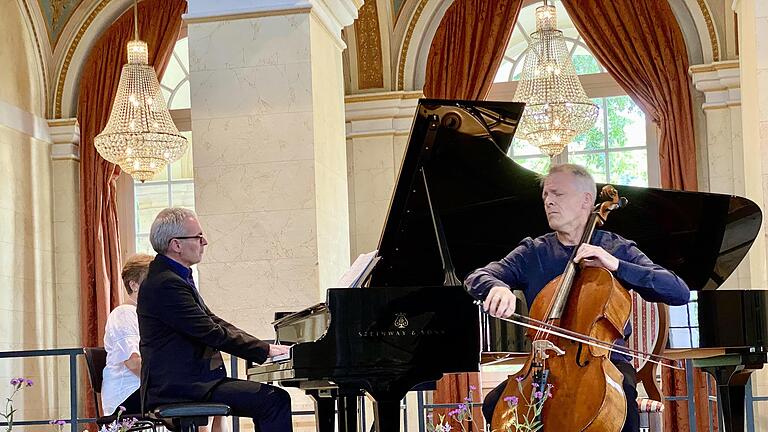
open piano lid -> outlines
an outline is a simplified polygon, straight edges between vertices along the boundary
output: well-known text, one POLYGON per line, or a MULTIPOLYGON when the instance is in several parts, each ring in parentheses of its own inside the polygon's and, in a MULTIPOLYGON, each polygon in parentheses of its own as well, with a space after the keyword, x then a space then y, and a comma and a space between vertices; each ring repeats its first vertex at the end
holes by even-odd
MULTIPOLYGON (((424 183, 426 177, 432 205, 441 219, 445 242, 458 278, 462 280, 473 270, 503 257, 525 237, 536 237, 550 231, 543 209, 538 175, 518 165, 506 155, 523 110, 524 104, 509 102, 444 100, 421 99, 419 103, 379 247, 381 261, 371 274, 371 286, 387 286, 442 285, 445 277, 424 183)), ((762 216, 760 208, 753 202, 742 197, 709 193, 675 191, 615 185, 621 195, 628 198, 630 205, 614 213, 603 228, 635 241, 653 261, 677 274, 694 290, 709 290, 719 287, 742 260, 759 232, 762 216)))

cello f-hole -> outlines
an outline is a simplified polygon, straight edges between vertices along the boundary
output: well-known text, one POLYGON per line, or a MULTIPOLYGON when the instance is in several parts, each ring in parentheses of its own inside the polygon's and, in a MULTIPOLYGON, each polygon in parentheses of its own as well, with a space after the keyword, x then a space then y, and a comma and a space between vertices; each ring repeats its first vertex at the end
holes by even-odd
POLYGON ((581 357, 583 350, 584 344, 580 343, 579 344, 576 356, 576 364, 580 367, 584 367, 588 365, 589 364, 589 360, 585 360, 582 364, 581 357))

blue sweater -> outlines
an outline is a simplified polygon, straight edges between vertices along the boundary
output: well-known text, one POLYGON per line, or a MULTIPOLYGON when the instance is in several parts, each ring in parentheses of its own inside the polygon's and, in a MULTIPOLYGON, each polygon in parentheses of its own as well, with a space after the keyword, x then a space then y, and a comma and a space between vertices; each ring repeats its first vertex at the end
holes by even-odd
MULTIPOLYGON (((473 272, 465 280, 465 284, 473 297, 484 300, 491 288, 498 285, 521 290, 529 306, 546 284, 563 272, 575 246, 567 246, 560 243, 554 232, 532 239, 527 237, 505 257, 473 272)), ((689 300, 690 292, 685 282, 673 273, 655 264, 643 253, 639 250, 634 242, 627 240, 616 234, 596 229, 591 243, 604 249, 619 260, 618 268, 613 274, 626 289, 634 290, 644 299, 651 302, 659 302, 671 305, 685 305, 689 300)), ((624 332, 625 338, 617 340, 615 344, 625 346, 627 337, 631 334, 631 326, 629 322, 624 332)), ((614 362, 629 361, 629 357, 612 352, 611 358, 614 362)))

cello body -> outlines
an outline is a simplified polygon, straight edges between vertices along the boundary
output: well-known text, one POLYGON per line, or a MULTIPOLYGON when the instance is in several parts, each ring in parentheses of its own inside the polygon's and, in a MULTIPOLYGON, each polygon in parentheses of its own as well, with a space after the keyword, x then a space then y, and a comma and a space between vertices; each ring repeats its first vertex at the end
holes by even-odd
MULTIPOLYGON (((552 397, 545 400, 540 419, 545 432, 569 432, 588 431, 617 432, 622 429, 626 416, 626 401, 622 385, 623 375, 610 360, 610 350, 551 335, 546 338, 562 350, 564 354, 551 354, 544 360, 548 373, 546 382, 552 385, 552 397)), ((611 343, 622 336, 631 312, 631 300, 629 292, 623 288, 608 270, 594 267, 581 269, 573 281, 560 322, 549 320, 549 313, 554 296, 561 284, 562 275, 549 282, 536 297, 530 310, 530 317, 611 343)), ((513 432, 511 417, 513 413, 505 399, 510 396, 518 398, 518 421, 522 423, 525 415, 531 417, 527 404, 532 403, 534 378, 537 360, 532 353, 519 373, 510 377, 494 411, 491 430, 495 432, 513 432)), ((535 341, 537 336, 535 330, 529 330, 529 337, 535 341)))

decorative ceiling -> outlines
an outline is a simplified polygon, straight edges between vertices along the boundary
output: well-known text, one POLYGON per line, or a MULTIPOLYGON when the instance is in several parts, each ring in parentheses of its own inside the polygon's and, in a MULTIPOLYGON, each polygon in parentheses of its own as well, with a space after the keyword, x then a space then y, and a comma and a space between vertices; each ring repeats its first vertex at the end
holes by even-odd
POLYGON ((37 0, 44 19, 49 40, 52 47, 55 46, 64 28, 76 9, 85 0, 37 0))
POLYGON ((399 14, 400 10, 405 2, 405 0, 392 0, 393 4, 393 10, 394 14, 393 14, 396 18, 399 14))

